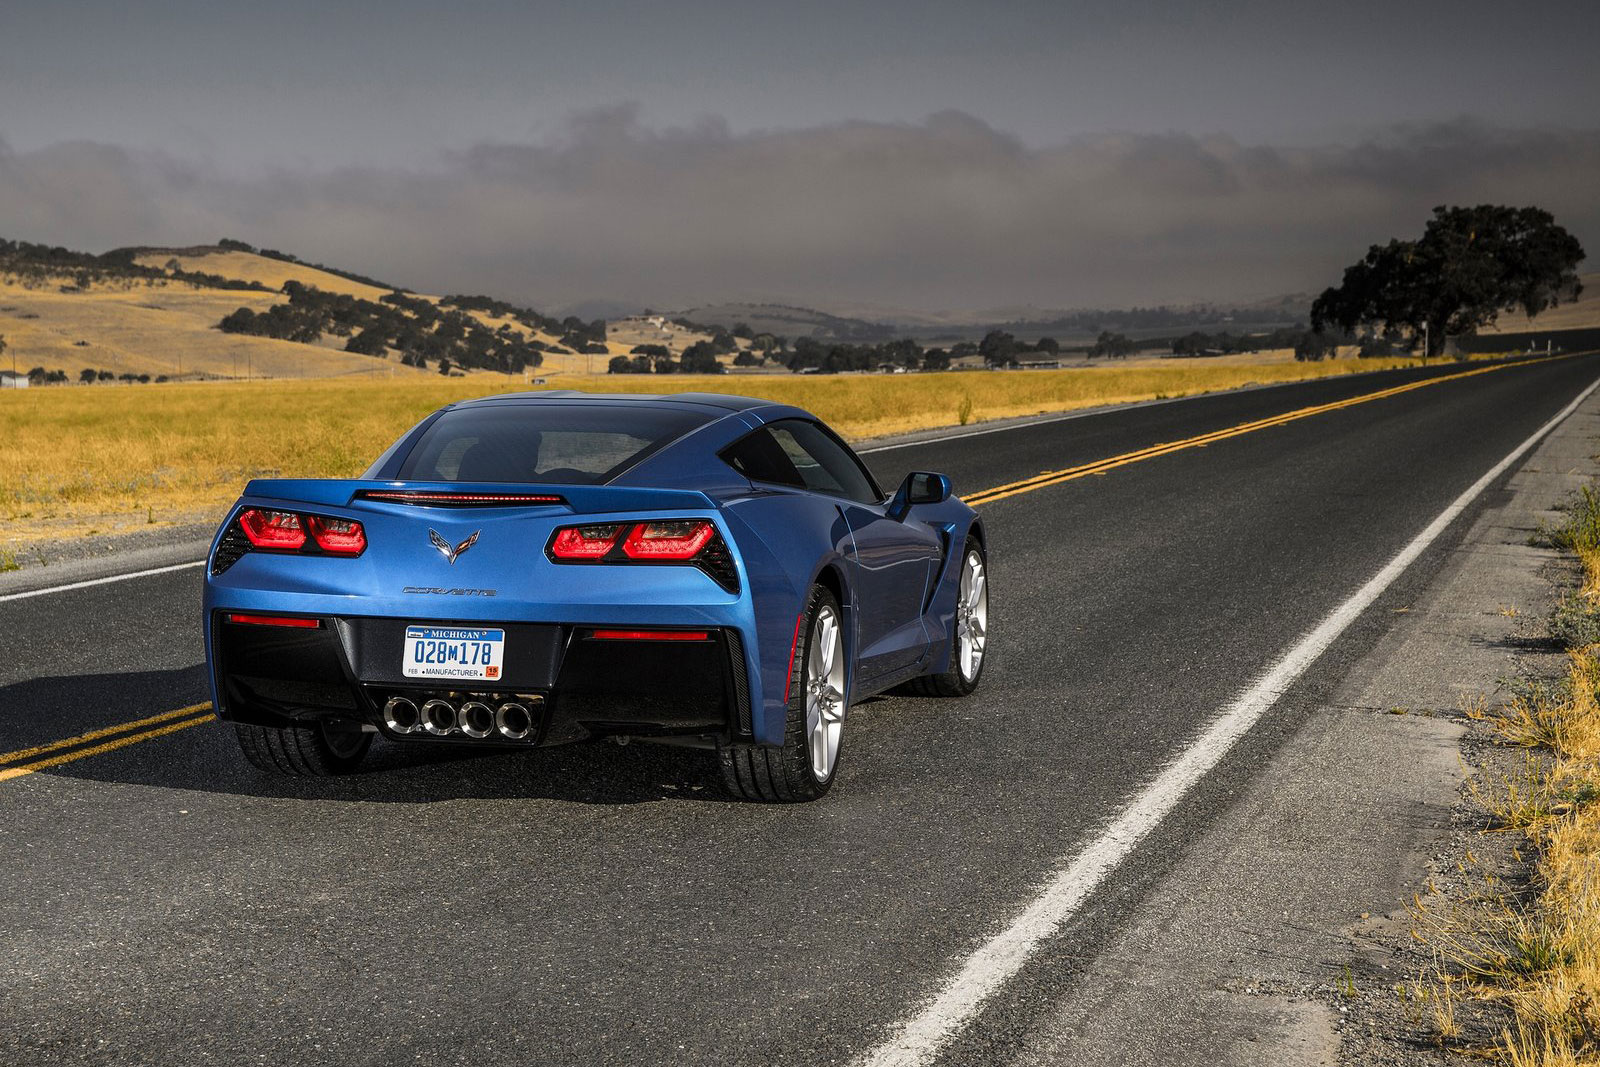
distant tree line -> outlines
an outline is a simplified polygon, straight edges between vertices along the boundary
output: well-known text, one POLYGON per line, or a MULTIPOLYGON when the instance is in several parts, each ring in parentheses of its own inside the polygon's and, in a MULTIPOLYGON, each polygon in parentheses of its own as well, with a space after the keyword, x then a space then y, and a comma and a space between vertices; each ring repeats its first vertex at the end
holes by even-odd
POLYGON ((495 317, 512 319, 531 329, 537 329, 556 336, 569 332, 561 321, 532 309, 515 305, 483 295, 447 295, 440 299, 440 304, 495 317))
POLYGON ((961 342, 948 349, 938 347, 925 349, 910 337, 872 344, 825 340, 806 335, 793 340, 770 333, 757 333, 741 322, 730 331, 713 325, 710 339, 698 341, 685 350, 679 360, 673 360, 669 348, 658 344, 637 344, 628 355, 611 358, 610 373, 723 373, 725 368, 717 357, 734 352, 733 366, 752 367, 775 361, 795 373, 826 374, 875 371, 947 371, 955 358, 981 354, 989 367, 1018 366, 1021 357, 1037 353, 1054 359, 1061 349, 1053 338, 1045 337, 1030 345, 1003 331, 993 331, 980 342, 961 342), (748 340, 748 347, 740 347, 735 339, 748 340))
POLYGON ((612 356, 608 366, 609 372, 615 374, 668 374, 675 373, 698 374, 721 374, 726 372, 724 365, 718 360, 719 346, 712 341, 700 340, 689 346, 677 360, 673 360, 670 349, 661 344, 642 344, 634 346, 629 356, 612 356))
MULTIPOLYGON (((77 380, 80 384, 119 381, 130 384, 168 381, 168 376, 162 375, 154 378, 148 373, 137 374, 126 372, 119 374, 106 369, 84 368, 79 372, 77 380)), ((26 371, 26 376, 31 386, 39 386, 51 384, 65 384, 71 380, 67 372, 61 369, 47 369, 42 366, 36 366, 26 371)))
POLYGON ((493 331, 474 316, 456 308, 443 308, 425 299, 399 291, 390 292, 376 302, 344 294, 331 293, 290 280, 282 287, 289 300, 259 313, 243 306, 223 318, 217 326, 225 332, 269 337, 300 343, 313 343, 326 334, 347 338, 345 351, 381 357, 391 348, 399 351, 403 364, 420 367, 437 362, 448 366, 516 373, 541 365, 546 345, 506 324, 493 331))
MULTIPOLYGON (((1138 306, 1127 309, 1093 309, 1069 312, 1047 320, 1033 320, 1002 324, 1000 329, 1031 332, 1043 330, 1062 333, 1099 335, 1103 333, 1124 334, 1130 331, 1157 333, 1215 323, 1227 316, 1241 314, 1238 310, 1203 304, 1179 308, 1166 306, 1144 307, 1138 306)), ((1292 321, 1296 316, 1295 310, 1287 305, 1274 312, 1245 312, 1253 316, 1266 315, 1268 322, 1281 313, 1283 322, 1292 321)), ((1302 305, 1298 310, 1298 316, 1304 317, 1305 310, 1302 305)))
POLYGON ((116 249, 102 254, 78 252, 63 247, 0 239, 0 273, 17 277, 24 284, 42 285, 63 277, 71 279, 67 291, 88 289, 93 284, 110 280, 141 280, 151 285, 158 280, 177 280, 201 287, 233 290, 272 291, 258 282, 247 282, 198 271, 184 271, 172 261, 165 268, 138 264, 134 259, 148 250, 133 248, 116 249))

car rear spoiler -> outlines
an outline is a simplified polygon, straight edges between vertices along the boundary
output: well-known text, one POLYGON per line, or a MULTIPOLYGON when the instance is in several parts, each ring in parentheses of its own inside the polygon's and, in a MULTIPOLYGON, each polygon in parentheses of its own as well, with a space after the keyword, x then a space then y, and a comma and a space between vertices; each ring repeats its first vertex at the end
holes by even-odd
MULTIPOLYGON (((706 494, 691 490, 569 484, 483 483, 318 479, 258 479, 248 482, 243 495, 276 501, 339 507, 364 506, 370 493, 375 503, 427 506, 451 506, 448 496, 552 497, 551 502, 509 499, 507 506, 536 506, 561 507, 573 513, 584 514, 629 511, 701 511, 717 507, 706 494), (388 498, 388 494, 417 494, 414 500, 388 498), (438 505, 429 504, 427 496, 434 493, 442 494, 438 505)), ((493 505, 490 501, 477 501, 476 506, 493 505)))

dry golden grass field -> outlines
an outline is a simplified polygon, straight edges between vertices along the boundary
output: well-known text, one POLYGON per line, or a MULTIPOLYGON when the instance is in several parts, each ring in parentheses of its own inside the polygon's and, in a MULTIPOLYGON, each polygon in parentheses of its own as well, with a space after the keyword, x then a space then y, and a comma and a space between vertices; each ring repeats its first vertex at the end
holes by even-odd
MULTIPOLYGON (((0 548, 15 552, 32 543, 95 533, 126 533, 151 525, 215 520, 249 478, 260 476, 355 476, 412 422, 441 405, 468 397, 523 388, 497 375, 456 378, 422 375, 390 379, 173 383, 161 386, 39 388, 0 392, 0 548)), ((1178 360, 1056 371, 820 376, 782 375, 567 379, 561 385, 598 391, 711 391, 766 396, 810 409, 853 438, 980 420, 1409 365, 1410 359, 1266 362, 1246 357, 1239 359, 1178 360)))

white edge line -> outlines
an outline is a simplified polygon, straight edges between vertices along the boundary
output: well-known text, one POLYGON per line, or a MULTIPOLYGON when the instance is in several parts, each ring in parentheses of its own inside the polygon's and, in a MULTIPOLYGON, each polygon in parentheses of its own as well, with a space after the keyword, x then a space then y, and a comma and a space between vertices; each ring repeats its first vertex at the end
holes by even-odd
POLYGON ((24 599, 167 573, 204 565, 204 559, 189 562, 92 579, 29 591, 0 595, 0 603, 24 599))
POLYGON ((1021 969, 1034 950, 1076 912, 1085 899, 1178 804, 1186 794, 1278 700, 1314 661, 1488 486, 1574 412, 1600 385, 1599 379, 1461 494, 1375 575, 1330 614, 1216 718, 1178 759, 1166 767, 1091 843, 1065 861, 1010 924, 975 950, 935 997, 905 1022, 889 1039, 856 1061, 863 1067, 910 1067, 927 1064, 976 1014, 986 1000, 1021 969))

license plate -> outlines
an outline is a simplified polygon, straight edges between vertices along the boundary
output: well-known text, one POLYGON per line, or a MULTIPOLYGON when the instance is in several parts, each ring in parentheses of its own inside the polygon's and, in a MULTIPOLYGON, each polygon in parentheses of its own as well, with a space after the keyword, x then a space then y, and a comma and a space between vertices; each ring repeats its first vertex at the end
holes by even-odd
POLYGON ((448 679, 497 680, 501 678, 505 643, 503 629, 419 626, 407 626, 404 638, 402 672, 405 677, 448 679))

